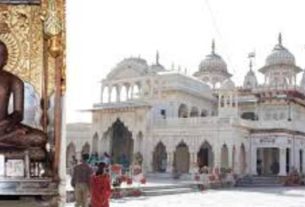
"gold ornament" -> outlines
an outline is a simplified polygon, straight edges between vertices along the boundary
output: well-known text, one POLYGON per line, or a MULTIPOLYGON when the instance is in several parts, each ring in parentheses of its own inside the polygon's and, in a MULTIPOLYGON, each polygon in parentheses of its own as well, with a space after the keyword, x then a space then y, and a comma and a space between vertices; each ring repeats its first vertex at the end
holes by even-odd
POLYGON ((60 19, 57 14, 56 7, 56 0, 49 0, 48 2, 48 6, 47 15, 44 24, 44 31, 46 35, 50 37, 55 36, 60 34, 62 30, 62 24, 60 19))

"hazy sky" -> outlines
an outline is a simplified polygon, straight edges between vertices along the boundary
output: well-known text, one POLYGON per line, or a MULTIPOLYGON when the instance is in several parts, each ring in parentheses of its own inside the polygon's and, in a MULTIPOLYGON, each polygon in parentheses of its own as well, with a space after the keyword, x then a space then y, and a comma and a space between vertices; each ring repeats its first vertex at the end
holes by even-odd
MULTIPOLYGON (((67 0, 67 55, 68 75, 67 102, 67 122, 91 121, 90 114, 77 112, 77 110, 91 108, 93 103, 99 102, 100 92, 100 82, 115 65, 125 57, 140 56, 147 60, 149 64, 154 62, 156 50, 160 50, 160 63, 170 70, 172 64, 179 65, 183 68, 187 68, 190 74, 198 70, 199 63, 210 51, 211 39, 215 38, 216 44, 216 52, 222 56, 227 63, 229 72, 234 74, 233 79, 237 85, 241 85, 245 74, 248 70, 248 53, 255 50, 256 54, 254 66, 254 71, 263 66, 266 57, 277 42, 278 33, 282 32, 284 45, 295 55, 297 64, 301 67, 305 68, 305 11, 305 0, 299 0, 155 0, 67 0)), ((260 81, 262 76, 258 75, 260 81)))

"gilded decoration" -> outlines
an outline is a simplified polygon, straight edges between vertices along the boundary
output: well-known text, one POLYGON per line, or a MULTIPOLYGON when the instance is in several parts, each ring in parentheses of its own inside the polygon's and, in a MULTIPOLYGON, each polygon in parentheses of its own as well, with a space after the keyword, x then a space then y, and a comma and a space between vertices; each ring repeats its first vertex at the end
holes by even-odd
MULTIPOLYGON (((6 70, 10 71, 17 75, 24 80, 32 84, 37 92, 41 95, 42 90, 43 70, 43 23, 41 19, 41 7, 34 5, 0 5, 0 39, 7 44, 9 52, 9 61, 6 70)), ((48 93, 49 95, 54 87, 54 68, 51 63, 48 72, 48 93)))

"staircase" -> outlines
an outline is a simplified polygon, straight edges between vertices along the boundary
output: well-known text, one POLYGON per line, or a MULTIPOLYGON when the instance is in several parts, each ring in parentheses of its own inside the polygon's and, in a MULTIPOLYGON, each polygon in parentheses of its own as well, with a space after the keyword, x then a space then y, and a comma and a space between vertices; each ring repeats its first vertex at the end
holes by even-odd
POLYGON ((199 191, 198 185, 194 184, 180 184, 178 185, 169 185, 150 187, 144 187, 140 189, 142 192, 144 196, 153 196, 170 195, 175 194, 188 193, 195 192, 199 191))
POLYGON ((275 187, 279 186, 278 187, 282 186, 282 184, 280 181, 280 177, 274 176, 245 176, 237 181, 236 186, 239 187, 275 187))
POLYGON ((198 183, 191 180, 191 175, 186 174, 182 175, 181 175, 179 179, 173 179, 173 175, 170 173, 149 173, 147 174, 146 174, 148 182, 150 182, 150 181, 159 183, 160 184, 154 186, 140 187, 141 192, 146 196, 152 196, 169 195, 174 194, 189 193, 199 191, 199 188, 198 183))

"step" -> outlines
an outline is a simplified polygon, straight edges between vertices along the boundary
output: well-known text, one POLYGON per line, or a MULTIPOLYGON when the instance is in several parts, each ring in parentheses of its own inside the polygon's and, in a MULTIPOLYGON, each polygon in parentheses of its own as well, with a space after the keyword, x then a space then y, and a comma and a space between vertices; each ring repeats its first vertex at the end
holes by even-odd
POLYGON ((198 191, 196 188, 196 190, 192 188, 180 188, 178 189, 160 189, 156 190, 150 189, 152 190, 147 190, 143 191, 143 195, 148 196, 154 196, 169 195, 178 194, 189 193, 198 191))

